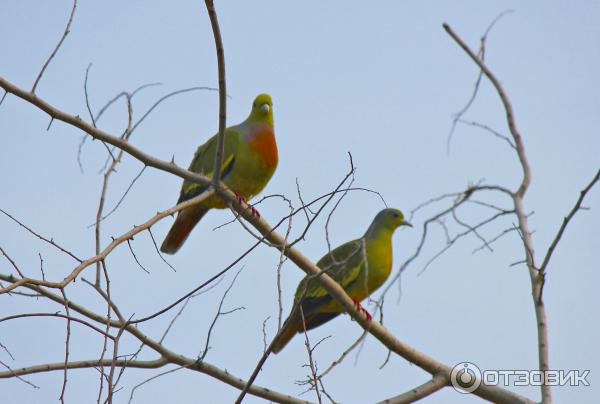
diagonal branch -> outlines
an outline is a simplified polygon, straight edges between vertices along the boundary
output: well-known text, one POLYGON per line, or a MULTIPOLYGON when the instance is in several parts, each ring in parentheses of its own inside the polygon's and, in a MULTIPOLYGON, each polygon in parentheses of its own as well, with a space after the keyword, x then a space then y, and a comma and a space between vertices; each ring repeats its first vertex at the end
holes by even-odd
POLYGON ((70 33, 70 27, 72 23, 76 8, 77 4, 77 0, 74 0, 72 9, 68 20, 64 32, 55 48, 50 55, 44 64, 36 79, 32 88, 31 93, 35 93, 36 88, 40 81, 46 69, 56 54, 69 33, 70 33))
POLYGON ((83 261, 66 277, 60 282, 56 282, 36 279, 27 277, 15 278, 13 275, 9 280, 12 284, 0 289, 0 294, 8 292, 20 286, 27 284, 38 285, 53 288, 62 288, 76 279, 79 274, 86 268, 95 263, 104 260, 118 245, 129 240, 135 235, 147 229, 163 218, 185 208, 196 204, 213 195, 214 190, 210 189, 195 197, 157 214, 142 225, 136 226, 132 229, 119 237, 113 239, 111 243, 99 254, 93 257, 83 261))
POLYGON ((550 245, 542 263, 539 269, 541 273, 544 273, 549 262, 556 247, 558 243, 561 239, 566 228, 570 221, 574 216, 581 208, 582 203, 586 195, 595 184, 599 181, 600 177, 600 168, 590 183, 581 191, 578 199, 572 209, 566 217, 564 217, 563 221, 554 239, 550 245))
POLYGON ((54 119, 58 120, 78 128, 89 134, 95 139, 100 140, 117 147, 147 165, 176 175, 182 178, 205 186, 210 184, 210 180, 206 176, 188 171, 178 166, 173 163, 158 159, 146 153, 120 137, 114 136, 100 129, 96 128, 78 116, 68 114, 56 108, 36 95, 18 87, 8 81, 0 76, 0 87, 44 111, 54 119))
POLYGON ((382 401, 378 404, 402 404, 415 402, 436 392, 443 388, 448 384, 443 375, 434 375, 432 379, 417 387, 397 396, 382 401))
POLYGON ((36 232, 8 213, 2 209, 0 209, 0 213, 5 215, 20 226, 35 236, 39 239, 55 247, 64 253, 68 255, 77 261, 81 263, 82 260, 69 251, 62 247, 51 238, 49 239, 43 236, 36 232))

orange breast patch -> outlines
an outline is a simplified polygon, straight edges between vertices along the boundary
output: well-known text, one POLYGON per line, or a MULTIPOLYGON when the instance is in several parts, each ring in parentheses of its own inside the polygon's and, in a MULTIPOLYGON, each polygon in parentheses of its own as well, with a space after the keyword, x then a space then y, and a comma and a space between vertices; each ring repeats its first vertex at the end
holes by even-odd
POLYGON ((250 147, 260 155, 264 161, 268 166, 276 166, 278 162, 278 152, 273 131, 274 130, 270 129, 262 129, 257 132, 254 138, 250 143, 250 147))

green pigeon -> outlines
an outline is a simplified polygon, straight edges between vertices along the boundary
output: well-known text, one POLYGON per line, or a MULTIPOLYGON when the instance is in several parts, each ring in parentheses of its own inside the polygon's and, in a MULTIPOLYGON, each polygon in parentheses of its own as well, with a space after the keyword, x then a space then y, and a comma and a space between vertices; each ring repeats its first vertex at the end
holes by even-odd
MULTIPOLYGON (((223 163, 221 167, 223 183, 233 191, 241 201, 247 201, 261 192, 272 176, 278 164, 278 151, 274 133, 272 99, 269 94, 260 94, 254 100, 250 114, 246 120, 238 125, 227 128, 225 132, 223 163)), ((187 208, 179 212, 177 217, 161 246, 161 252, 172 254, 178 251, 200 219, 212 208, 223 209, 228 206, 218 196, 214 195, 195 206, 187 208)), ((213 175, 217 138, 216 134, 198 148, 188 170, 205 175, 211 179, 213 175)), ((177 204, 199 195, 209 187, 185 180, 183 183, 177 204)), ((254 213, 258 215, 257 211, 252 208, 254 213)))
MULTIPOLYGON (((377 214, 364 236, 356 240, 347 242, 332 250, 317 262, 317 266, 340 284, 355 303, 356 307, 367 315, 367 320, 371 319, 370 315, 359 303, 369 296, 383 284, 389 276, 392 268, 392 237, 395 230, 401 226, 413 226, 404 219, 403 213, 396 209, 384 209, 377 214)), ((291 312, 271 344, 272 352, 277 353, 284 348, 294 335, 317 327, 336 317, 346 311, 337 301, 333 299, 314 277, 305 276, 298 286, 291 312)))

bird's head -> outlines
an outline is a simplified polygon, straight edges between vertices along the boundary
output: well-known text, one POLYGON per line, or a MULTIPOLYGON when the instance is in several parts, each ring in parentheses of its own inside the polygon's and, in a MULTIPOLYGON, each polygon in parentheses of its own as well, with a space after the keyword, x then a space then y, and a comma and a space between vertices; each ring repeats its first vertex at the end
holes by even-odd
POLYGON ((407 226, 412 227, 412 224, 405 220, 403 213, 397 209, 390 208, 382 210, 378 213, 374 220, 373 224, 379 227, 385 228, 393 231, 401 226, 407 226))
POLYGON ((255 99, 252 105, 252 109, 248 120, 253 122, 273 124, 273 114, 272 110, 273 108, 271 96, 263 93, 258 95, 255 99))

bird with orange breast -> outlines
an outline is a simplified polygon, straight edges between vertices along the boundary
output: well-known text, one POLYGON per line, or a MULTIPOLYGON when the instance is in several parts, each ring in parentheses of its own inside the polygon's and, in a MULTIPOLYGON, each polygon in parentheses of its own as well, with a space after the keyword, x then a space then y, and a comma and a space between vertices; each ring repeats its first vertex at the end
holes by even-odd
MULTIPOLYGON (((278 152, 274 133, 272 100, 269 94, 260 94, 254 100, 250 114, 246 120, 238 125, 227 128, 225 132, 223 162, 221 168, 221 177, 224 184, 237 194, 239 199, 247 201, 261 192, 271 178, 278 164, 278 152)), ((172 254, 178 251, 200 219, 212 208, 223 209, 227 207, 224 201, 215 194, 204 201, 180 211, 176 219, 161 246, 161 252, 172 254)), ((188 169, 212 179, 213 174, 217 143, 217 135, 215 135, 198 148, 188 169)), ((182 186, 178 203, 188 200, 204 192, 209 187, 185 180, 182 186)), ((252 211, 258 214, 257 210, 252 211)))

